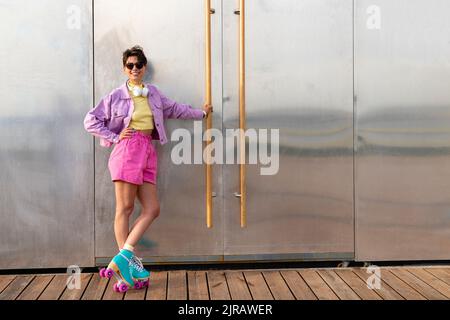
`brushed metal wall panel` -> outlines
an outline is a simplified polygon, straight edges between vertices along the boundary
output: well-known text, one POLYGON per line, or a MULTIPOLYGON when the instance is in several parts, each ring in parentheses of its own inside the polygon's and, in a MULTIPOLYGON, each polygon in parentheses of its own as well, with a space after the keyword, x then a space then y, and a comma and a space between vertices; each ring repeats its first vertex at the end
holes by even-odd
POLYGON ((82 266, 94 266, 94 239, 93 140, 83 129, 83 118, 92 103, 92 0, 43 0, 37 1, 25 0, 0 1, 0 37, 1 41, 0 60, 0 169, 0 269, 62 268, 73 264, 82 266))
POLYGON ((357 100, 356 107, 356 145, 357 149, 356 164, 356 260, 428 260, 449 259, 450 233, 450 91, 448 87, 450 80, 450 21, 448 17, 450 2, 443 0, 399 0, 395 1, 381 0, 355 1, 355 82, 357 100))
MULTIPOLYGON (((225 255, 298 254, 321 254, 338 259, 344 253, 354 255, 353 170, 353 6, 352 0, 283 0, 279 1, 261 0, 257 1, 246 1, 246 95, 247 128, 262 129, 280 129, 280 161, 278 174, 273 176, 260 176, 261 165, 247 165, 247 203, 248 226, 244 229, 240 229, 239 200, 232 195, 239 190, 239 167, 235 165, 224 165, 225 255)), ((239 127, 238 64, 238 16, 233 13, 237 6, 237 1, 224 1, 224 130, 239 127)))

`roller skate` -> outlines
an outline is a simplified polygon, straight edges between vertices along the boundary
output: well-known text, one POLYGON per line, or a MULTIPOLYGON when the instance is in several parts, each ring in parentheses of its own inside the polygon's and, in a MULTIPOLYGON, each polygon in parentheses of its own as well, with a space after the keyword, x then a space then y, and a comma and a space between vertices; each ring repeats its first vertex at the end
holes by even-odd
POLYGON ((142 263, 142 259, 135 256, 132 257, 130 269, 132 277, 135 282, 134 288, 138 290, 141 289, 148 287, 149 283, 150 272, 145 269, 142 263))
POLYGON ((113 276, 119 281, 114 285, 113 290, 116 292, 124 293, 127 292, 129 288, 134 288, 136 284, 135 283, 131 274, 133 262, 132 261, 134 254, 130 251, 123 249, 112 260, 106 269, 105 268, 100 270, 100 277, 105 278, 112 278, 113 276))

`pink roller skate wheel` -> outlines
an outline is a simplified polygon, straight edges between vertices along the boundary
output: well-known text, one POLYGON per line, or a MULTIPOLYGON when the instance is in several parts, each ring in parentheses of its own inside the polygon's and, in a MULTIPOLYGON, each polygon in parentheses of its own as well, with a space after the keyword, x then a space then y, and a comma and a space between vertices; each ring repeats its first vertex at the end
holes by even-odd
POLYGON ((117 283, 115 283, 113 287, 113 291, 115 292, 119 292, 119 287, 117 283))
POLYGON ((149 280, 145 280, 147 281, 144 281, 143 285, 144 287, 148 287, 149 285, 149 280))
POLYGON ((114 271, 110 269, 108 269, 104 272, 105 276, 105 277, 110 278, 112 278, 114 274, 114 271))
POLYGON ((138 290, 142 289, 143 285, 141 282, 142 281, 139 281, 135 283, 134 288, 134 289, 138 290))
POLYGON ((106 270, 107 269, 103 268, 101 269, 99 274, 101 278, 106 278, 105 272, 106 270))
POLYGON ((120 293, 124 293, 128 291, 128 286, 124 283, 123 283, 119 285, 119 291, 120 293))

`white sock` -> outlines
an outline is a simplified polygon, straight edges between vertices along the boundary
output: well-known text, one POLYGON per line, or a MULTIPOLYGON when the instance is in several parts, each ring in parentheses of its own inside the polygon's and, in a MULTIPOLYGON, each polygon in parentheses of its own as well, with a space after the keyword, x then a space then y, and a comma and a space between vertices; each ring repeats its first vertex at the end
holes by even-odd
POLYGON ((126 243, 123 247, 124 250, 126 250, 130 251, 134 253, 134 247, 126 243))

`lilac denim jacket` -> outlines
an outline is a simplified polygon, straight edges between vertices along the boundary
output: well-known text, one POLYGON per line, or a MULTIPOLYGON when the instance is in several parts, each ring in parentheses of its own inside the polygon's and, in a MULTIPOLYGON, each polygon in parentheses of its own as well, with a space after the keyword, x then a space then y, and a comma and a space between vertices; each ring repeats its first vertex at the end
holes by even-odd
MULTIPOLYGON (((100 145, 104 147, 109 147, 113 144, 119 142, 119 135, 122 130, 129 126, 134 109, 133 101, 130 96, 126 83, 118 88, 113 90, 110 94, 104 97, 93 109, 88 112, 84 120, 84 127, 90 133, 100 138, 100 145)), ((168 118, 179 119, 202 119, 204 114, 201 109, 195 109, 187 104, 181 104, 174 101, 163 95, 155 85, 145 84, 149 91, 148 99, 154 119, 155 129, 152 134, 153 140, 159 140, 162 145, 168 142, 164 126, 164 119, 168 118)))

